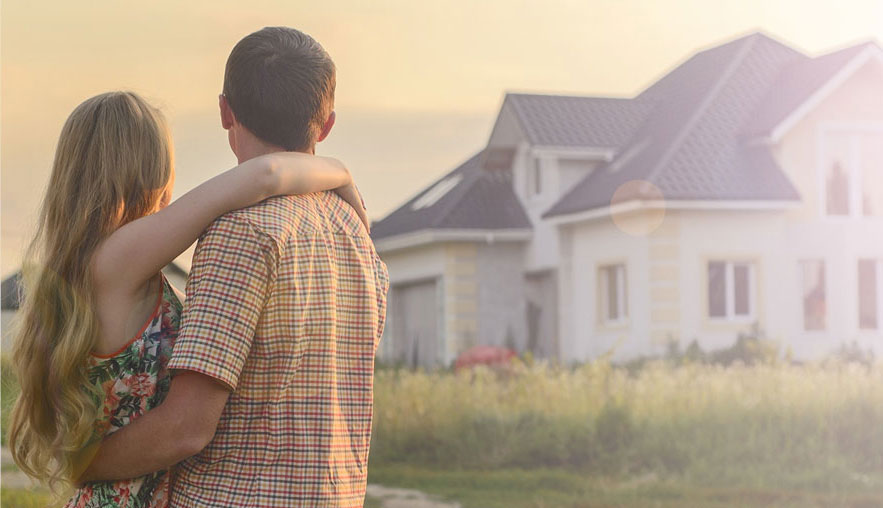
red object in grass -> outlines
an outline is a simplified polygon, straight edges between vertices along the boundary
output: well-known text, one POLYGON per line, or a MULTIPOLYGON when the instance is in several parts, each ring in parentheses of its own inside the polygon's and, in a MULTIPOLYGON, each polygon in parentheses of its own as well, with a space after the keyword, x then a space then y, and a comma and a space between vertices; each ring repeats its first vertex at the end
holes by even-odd
POLYGON ((454 366, 455 370, 459 370, 465 368, 470 368, 478 365, 491 366, 504 366, 509 364, 513 358, 517 356, 516 352, 508 348, 496 346, 475 346, 460 354, 457 359, 454 366))

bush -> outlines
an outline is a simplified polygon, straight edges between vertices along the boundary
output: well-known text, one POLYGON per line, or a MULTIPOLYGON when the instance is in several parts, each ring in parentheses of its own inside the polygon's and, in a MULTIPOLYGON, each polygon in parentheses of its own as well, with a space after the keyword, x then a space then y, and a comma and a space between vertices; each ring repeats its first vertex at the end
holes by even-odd
POLYGON ((828 363, 843 364, 847 364, 854 363, 862 365, 868 368, 872 367, 875 362, 875 355, 872 349, 862 349, 855 340, 848 344, 844 343, 827 358, 828 363))
POLYGON ((736 362, 740 362, 746 365, 765 364, 774 363, 778 357, 778 348, 767 339, 756 324, 747 332, 739 333, 735 344, 729 348, 713 352, 709 356, 711 362, 727 366, 731 365, 736 362))

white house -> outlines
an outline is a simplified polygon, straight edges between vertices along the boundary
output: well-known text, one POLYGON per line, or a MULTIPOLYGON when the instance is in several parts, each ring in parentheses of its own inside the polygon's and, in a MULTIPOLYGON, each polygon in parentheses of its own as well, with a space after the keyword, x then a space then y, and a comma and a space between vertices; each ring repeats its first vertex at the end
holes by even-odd
POLYGON ((379 222, 372 228, 376 246, 389 268, 392 281, 386 335, 381 344, 380 359, 424 366, 449 364, 460 351, 477 344, 504 345, 567 362, 589 359, 613 348, 618 359, 662 352, 670 341, 697 341, 705 350, 728 346, 754 323, 798 358, 818 358, 849 341, 883 354, 883 50, 873 41, 812 58, 759 32, 697 53, 634 98, 507 94, 486 147, 379 222))

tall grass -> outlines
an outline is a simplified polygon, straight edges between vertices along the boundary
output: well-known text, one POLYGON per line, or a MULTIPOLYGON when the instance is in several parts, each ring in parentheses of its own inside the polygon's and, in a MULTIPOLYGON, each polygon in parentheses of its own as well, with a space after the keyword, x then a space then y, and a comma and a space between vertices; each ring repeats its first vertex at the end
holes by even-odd
POLYGON ((602 361, 571 369, 517 365, 505 375, 483 370, 457 374, 379 370, 375 382, 375 422, 371 455, 372 464, 400 463, 459 469, 558 467, 612 475, 660 474, 685 476, 706 484, 796 485, 824 487, 830 483, 864 485, 883 477, 883 366, 866 367, 858 364, 721 366, 698 364, 671 366, 659 361, 632 373, 602 361))
POLYGON ((14 374, 10 357, 4 354, 0 358, 0 443, 5 447, 7 440, 8 420, 13 406, 19 392, 19 387, 14 374))

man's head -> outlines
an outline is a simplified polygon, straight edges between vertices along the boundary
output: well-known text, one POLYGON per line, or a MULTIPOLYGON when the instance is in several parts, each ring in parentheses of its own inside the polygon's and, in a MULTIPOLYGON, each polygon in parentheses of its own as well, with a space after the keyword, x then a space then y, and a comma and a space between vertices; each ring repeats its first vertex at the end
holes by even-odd
POLYGON ((223 127, 229 130, 231 146, 241 161, 257 154, 241 154, 250 150, 245 145, 252 141, 262 142, 266 146, 292 151, 312 152, 315 144, 326 136, 334 121, 333 107, 335 84, 335 66, 328 54, 312 37, 292 28, 282 27, 268 27, 249 35, 237 43, 227 61, 220 104, 223 127))

